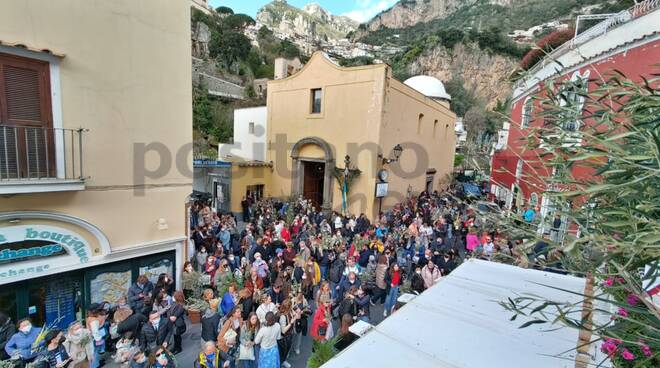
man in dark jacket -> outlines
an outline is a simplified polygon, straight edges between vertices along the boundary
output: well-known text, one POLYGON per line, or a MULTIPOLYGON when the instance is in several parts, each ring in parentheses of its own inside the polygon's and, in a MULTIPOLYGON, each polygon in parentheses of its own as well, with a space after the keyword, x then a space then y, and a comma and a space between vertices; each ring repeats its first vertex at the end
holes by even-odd
POLYGON ((210 308, 207 308, 204 314, 201 319, 201 340, 204 342, 216 342, 219 329, 219 325, 221 320, 221 316, 217 311, 217 302, 212 301, 210 308))
POLYGON ((350 272, 347 277, 346 277, 340 282, 338 294, 335 302, 340 302, 344 297, 349 290, 353 287, 357 288, 361 285, 361 281, 354 272, 350 272))
POLYGON ((139 313, 143 310, 145 298, 150 298, 155 297, 153 294, 154 286, 148 279, 145 275, 140 275, 137 279, 135 284, 130 287, 128 291, 128 300, 129 306, 133 309, 134 313, 139 313))
POLYGON ((339 284, 342 278, 342 274, 345 268, 344 262, 341 259, 337 258, 336 259, 332 259, 330 264, 328 274, 328 278, 333 295, 332 294, 333 299, 337 299, 337 295, 339 284))
POLYGON ((147 317, 140 313, 134 313, 128 317, 124 320, 117 324, 117 334, 122 337, 124 334, 129 333, 133 336, 138 336, 144 323, 148 321, 147 317))
POLYGON ((341 318, 346 314, 353 316, 351 317, 356 317, 358 313, 358 305, 355 300, 355 295, 358 289, 357 287, 353 286, 346 293, 342 301, 339 306, 338 317, 341 318))
POLYGON ((167 318, 163 317, 157 312, 152 312, 149 316, 149 322, 145 323, 141 329, 140 340, 142 350, 151 352, 161 346, 167 349, 173 342, 173 323, 167 318))
POLYGON ((9 316, 2 312, 0 312, 0 360, 5 360, 10 358, 8 354, 7 354, 5 350, 5 346, 9 340, 16 331, 15 327, 11 320, 9 316))

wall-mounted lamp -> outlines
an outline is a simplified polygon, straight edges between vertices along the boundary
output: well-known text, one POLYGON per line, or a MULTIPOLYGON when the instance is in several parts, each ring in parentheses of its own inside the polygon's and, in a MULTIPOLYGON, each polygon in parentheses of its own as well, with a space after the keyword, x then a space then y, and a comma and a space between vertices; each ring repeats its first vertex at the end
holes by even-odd
POLYGON ((382 163, 383 165, 392 163, 393 162, 397 162, 402 154, 403 148, 400 144, 398 144, 392 149, 393 158, 385 158, 381 153, 377 156, 382 159, 382 163))

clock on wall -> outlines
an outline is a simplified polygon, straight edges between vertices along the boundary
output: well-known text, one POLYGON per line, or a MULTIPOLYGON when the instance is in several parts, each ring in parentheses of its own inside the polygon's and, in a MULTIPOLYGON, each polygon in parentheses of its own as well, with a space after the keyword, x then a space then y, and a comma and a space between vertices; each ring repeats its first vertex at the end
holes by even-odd
POLYGON ((389 176, 389 172, 387 170, 383 169, 381 169, 378 173, 378 177, 382 182, 386 182, 389 176))

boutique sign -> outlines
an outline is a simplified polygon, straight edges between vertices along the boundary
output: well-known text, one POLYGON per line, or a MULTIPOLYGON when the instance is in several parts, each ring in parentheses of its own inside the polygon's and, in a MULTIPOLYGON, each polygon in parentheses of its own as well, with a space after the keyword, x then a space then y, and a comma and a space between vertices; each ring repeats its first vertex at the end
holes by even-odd
POLYGON ((0 282, 10 279, 17 278, 35 277, 42 273, 58 268, 86 263, 92 258, 92 252, 89 243, 80 235, 70 230, 49 225, 17 225, 19 226, 0 227, 0 282))

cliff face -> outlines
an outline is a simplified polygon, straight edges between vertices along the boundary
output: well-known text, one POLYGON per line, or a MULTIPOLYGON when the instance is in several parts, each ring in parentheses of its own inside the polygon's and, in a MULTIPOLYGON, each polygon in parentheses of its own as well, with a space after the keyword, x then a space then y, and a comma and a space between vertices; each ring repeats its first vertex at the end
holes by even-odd
MULTIPOLYGON (((373 19, 366 23, 366 31, 375 31, 381 28, 388 28, 397 29, 409 27, 421 22, 426 22, 437 19, 443 19, 455 11, 464 6, 470 6, 483 0, 400 0, 391 8, 375 16, 373 19)), ((513 0, 488 0, 487 2, 491 4, 504 5, 510 5, 513 0)))
POLYGON ((451 51, 439 45, 429 50, 418 57, 409 67, 410 75, 431 75, 445 82, 455 77, 463 78, 465 88, 486 103, 487 108, 495 107, 498 99, 503 101, 510 96, 511 86, 507 79, 516 64, 515 60, 499 55, 493 55, 476 47, 457 44, 451 51))
POLYGON ((257 23, 279 32, 292 38, 300 36, 304 36, 308 38, 320 40, 337 40, 345 37, 349 32, 354 31, 359 24, 347 17, 333 15, 317 4, 312 3, 307 5, 302 9, 291 6, 284 0, 276 0, 262 7, 256 17, 257 23))

